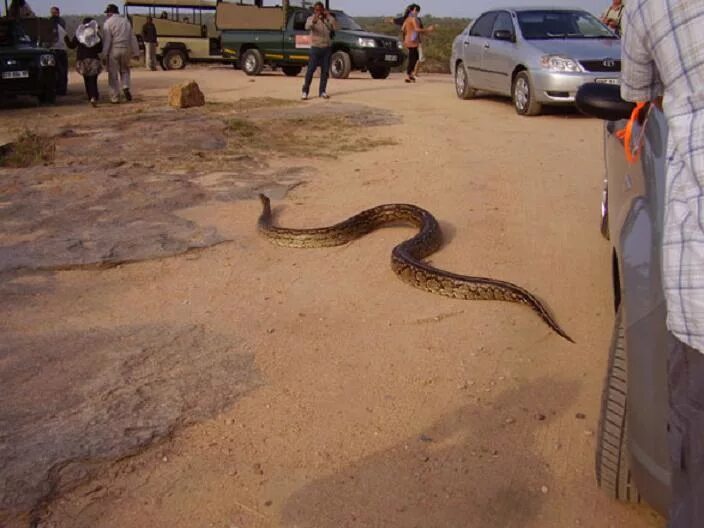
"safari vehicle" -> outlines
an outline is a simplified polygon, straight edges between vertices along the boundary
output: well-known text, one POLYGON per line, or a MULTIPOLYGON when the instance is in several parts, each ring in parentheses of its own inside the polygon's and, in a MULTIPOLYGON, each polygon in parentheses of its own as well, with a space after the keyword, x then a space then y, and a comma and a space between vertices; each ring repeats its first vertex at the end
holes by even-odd
MULTIPOLYGON (((283 5, 265 6, 263 0, 250 0, 246 4, 217 0, 216 27, 222 31, 223 56, 237 60, 240 68, 248 75, 255 76, 260 74, 265 65, 281 68, 286 76, 297 76, 308 63, 310 44, 309 32, 305 30, 306 19, 312 14, 308 1, 295 6, 288 0, 283 0, 283 5)), ((374 79, 383 79, 389 76, 392 68, 402 64, 405 58, 400 40, 389 36, 367 32, 345 13, 338 10, 330 10, 338 22, 332 43, 331 76, 338 79, 347 78, 352 70, 368 71, 374 79)), ((325 4, 329 9, 329 0, 325 4)))
POLYGON ((0 17, 0 99, 10 96, 29 95, 38 97, 40 102, 53 103, 56 99, 56 79, 55 56, 48 50, 37 46, 23 26, 27 26, 30 30, 40 26, 43 19, 15 19, 0 17))
POLYGON ((646 118, 633 124, 631 141, 624 145, 629 136, 622 133, 634 107, 632 103, 621 101, 619 87, 588 82, 577 91, 576 104, 581 111, 604 120, 604 148, 606 184, 602 205, 602 233, 611 245, 615 318, 603 393, 596 452, 596 472, 598 485, 611 497, 628 502, 645 501, 663 515, 667 514, 670 495, 670 470, 667 437, 668 393, 667 384, 667 358, 675 340, 666 330, 666 309, 661 276, 661 245, 665 191, 665 167, 668 130, 663 113, 653 107, 646 118), (638 159, 630 165, 626 159, 625 146, 632 152, 639 138, 643 138, 638 159))
POLYGON ((148 15, 152 16, 158 36, 157 59, 164 70, 183 69, 189 63, 225 63, 234 61, 222 56, 219 34, 211 22, 216 9, 216 3, 206 0, 124 0, 124 14, 130 18, 141 45, 141 29, 148 15))

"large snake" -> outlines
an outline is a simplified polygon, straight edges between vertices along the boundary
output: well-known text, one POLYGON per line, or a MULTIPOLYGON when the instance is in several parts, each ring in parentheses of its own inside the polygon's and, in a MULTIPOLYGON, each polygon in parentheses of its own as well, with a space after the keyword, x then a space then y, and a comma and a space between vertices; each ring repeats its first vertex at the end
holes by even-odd
POLYGON ((442 242, 442 234, 438 223, 431 213, 417 206, 408 204, 384 204, 361 212, 337 224, 328 227, 301 229, 285 228, 273 225, 270 201, 266 195, 259 194, 263 209, 258 221, 258 228, 261 234, 279 246, 300 248, 329 247, 343 245, 388 224, 408 223, 420 229, 418 234, 393 248, 391 256, 391 268, 401 280, 414 287, 433 293, 453 298, 469 300, 496 300, 520 303, 529 306, 555 332, 570 342, 574 342, 561 328, 542 303, 531 293, 517 285, 496 279, 461 275, 439 269, 422 262, 424 258, 438 250, 442 242))

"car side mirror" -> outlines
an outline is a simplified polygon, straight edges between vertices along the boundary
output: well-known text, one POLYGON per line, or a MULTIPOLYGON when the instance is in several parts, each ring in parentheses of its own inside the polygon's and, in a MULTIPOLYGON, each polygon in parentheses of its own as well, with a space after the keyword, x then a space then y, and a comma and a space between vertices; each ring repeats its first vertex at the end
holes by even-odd
POLYGON ((494 39, 504 41, 514 42, 514 36, 512 32, 508 30, 496 30, 493 35, 494 39))
POLYGON ((631 116, 632 112, 635 107, 635 103, 625 101, 620 97, 620 86, 602 83, 585 83, 578 90, 576 96, 576 106, 582 113, 605 120, 612 121, 627 119, 631 116))

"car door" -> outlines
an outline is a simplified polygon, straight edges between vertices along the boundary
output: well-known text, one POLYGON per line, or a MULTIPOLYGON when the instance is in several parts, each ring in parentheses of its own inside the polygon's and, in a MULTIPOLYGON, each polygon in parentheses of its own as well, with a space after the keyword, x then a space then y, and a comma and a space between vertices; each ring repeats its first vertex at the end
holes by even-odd
POLYGON ((496 16, 491 33, 491 37, 483 46, 482 62, 481 67, 488 82, 488 89, 504 95, 511 95, 511 79, 517 46, 515 39, 516 33, 511 14, 506 11, 499 11, 496 16), (497 31, 510 32, 513 40, 504 40, 496 38, 497 31))
POLYGON ((497 12, 489 12, 480 16, 472 26, 468 34, 465 38, 462 44, 463 50, 462 59, 466 69, 470 83, 473 88, 488 90, 489 82, 481 66, 483 53, 486 46, 490 40, 492 31, 497 14, 497 12))
POLYGON ((307 18, 312 14, 308 10, 302 9, 296 9, 290 14, 283 36, 283 52, 285 56, 285 60, 289 62, 298 62, 304 65, 308 62, 310 47, 310 33, 304 29, 307 18))

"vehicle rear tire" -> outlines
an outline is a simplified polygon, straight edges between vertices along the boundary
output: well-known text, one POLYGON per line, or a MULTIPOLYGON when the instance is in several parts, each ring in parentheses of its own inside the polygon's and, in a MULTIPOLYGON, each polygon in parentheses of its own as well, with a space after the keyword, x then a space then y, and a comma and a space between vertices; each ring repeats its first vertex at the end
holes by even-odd
POLYGON ((56 91, 54 87, 44 89, 46 90, 37 97, 40 103, 50 104, 54 104, 56 101, 57 95, 56 91))
POLYGON ((179 70, 184 69, 188 61, 187 55, 184 51, 177 49, 171 49, 166 52, 162 60, 162 64, 165 70, 179 70))
POLYGON ((294 77, 299 75, 303 69, 302 66, 282 66, 282 70, 285 75, 290 77, 294 77))
POLYGON ((536 101, 533 85, 529 75, 526 71, 520 71, 514 80, 512 88, 512 98, 516 111, 519 115, 532 116, 540 114, 543 105, 536 101))
POLYGON ((609 496, 619 501, 635 503, 640 502, 640 495, 631 477, 628 445, 627 416, 627 364, 624 346, 625 332, 620 308, 616 315, 609 354, 608 365, 602 393, 601 410, 599 417, 595 463, 597 485, 609 496))
POLYGON ((476 90, 471 87, 468 74, 464 65, 461 61, 455 68, 455 87, 457 96, 461 99, 470 99, 476 96, 476 90))
POLYGON ((330 68, 331 76, 336 79, 344 79, 348 78, 352 68, 351 56, 346 51, 338 51, 332 54, 330 68))
POLYGON ((264 60, 261 53, 258 49, 252 48, 245 51, 242 55, 240 61, 241 69, 249 76, 256 76, 260 74, 264 66, 264 60))
POLYGON ((371 67, 369 69, 370 74, 373 79, 384 79, 388 78, 391 72, 391 68, 387 66, 377 66, 371 67))

